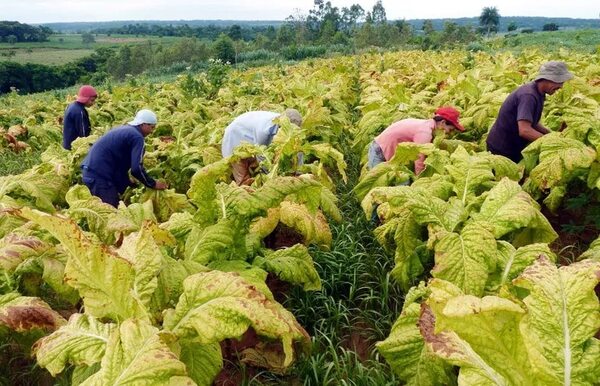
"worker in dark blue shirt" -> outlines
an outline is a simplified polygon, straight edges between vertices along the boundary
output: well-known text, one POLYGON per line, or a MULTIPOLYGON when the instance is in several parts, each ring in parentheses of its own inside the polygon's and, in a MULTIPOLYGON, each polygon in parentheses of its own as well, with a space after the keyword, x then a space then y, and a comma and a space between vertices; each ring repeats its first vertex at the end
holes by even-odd
POLYGON ((135 178, 148 187, 153 189, 162 190, 167 188, 167 184, 162 181, 156 181, 147 174, 143 166, 144 144, 144 138, 154 130, 157 120, 155 113, 147 109, 139 110, 134 119, 125 125, 113 128, 100 138, 91 148, 88 154, 82 163, 83 175, 83 181, 93 194, 112 206, 117 207, 119 202, 119 197, 131 183, 128 175, 129 169, 135 178))
POLYGON ((79 89, 76 101, 70 104, 66 109, 63 120, 63 140, 62 147, 70 151, 72 142, 79 137, 86 137, 90 135, 91 127, 89 116, 86 107, 90 107, 94 104, 97 97, 97 92, 92 86, 84 85, 79 89))

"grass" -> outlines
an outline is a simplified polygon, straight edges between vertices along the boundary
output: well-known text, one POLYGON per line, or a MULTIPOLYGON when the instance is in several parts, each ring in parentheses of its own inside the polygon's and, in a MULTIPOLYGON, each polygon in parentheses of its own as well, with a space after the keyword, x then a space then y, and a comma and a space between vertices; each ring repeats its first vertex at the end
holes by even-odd
POLYGON ((16 153, 10 150, 0 148, 0 176, 12 175, 19 174, 32 167, 40 163, 41 151, 37 150, 31 149, 26 152, 16 153))
POLYGON ((134 45, 146 43, 148 41, 155 43, 171 44, 181 38, 175 37, 142 36, 126 35, 112 35, 110 36, 101 34, 95 35, 96 43, 84 44, 80 34, 56 34, 50 36, 48 42, 24 42, 12 44, 8 43, 0 43, 0 60, 7 60, 22 64, 27 63, 31 63, 51 65, 58 65, 65 64, 89 55, 97 48, 106 47, 117 47, 124 44, 134 45))
POLYGON ((45 48, 40 48, 38 49, 16 49, 11 52, 14 52, 14 56, 4 56, 10 51, 6 50, 0 50, 0 55, 7 60, 21 64, 28 63, 48 65, 60 65, 74 61, 90 55, 95 51, 88 49, 67 49, 45 48))
POLYGON ((494 48, 499 50, 508 49, 518 52, 535 48, 544 47, 544 50, 551 51, 557 51, 560 49, 570 49, 582 52, 589 52, 596 53, 600 52, 600 29, 591 29, 587 30, 543 31, 526 34, 520 33, 513 36, 507 35, 493 39, 491 43, 494 48))

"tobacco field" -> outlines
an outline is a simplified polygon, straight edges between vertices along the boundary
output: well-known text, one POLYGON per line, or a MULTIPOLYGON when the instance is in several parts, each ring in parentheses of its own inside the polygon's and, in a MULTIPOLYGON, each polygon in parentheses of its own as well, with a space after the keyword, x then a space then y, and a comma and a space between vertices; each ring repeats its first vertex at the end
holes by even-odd
POLYGON ((561 49, 551 56, 538 51, 488 54, 457 50, 440 52, 405 51, 330 58, 242 70, 214 61, 207 72, 181 74, 174 82, 152 83, 133 78, 125 84, 100 86, 96 104, 89 109, 93 135, 74 141, 72 152, 60 148, 63 111, 74 95, 56 92, 24 96, 13 93, 0 98, 0 157, 13 160, 0 168, 0 385, 545 385, 600 385, 600 237, 600 56, 561 49), (131 119, 142 107, 156 111, 159 123, 146 141, 145 166, 151 176, 168 181, 170 189, 159 191, 138 187, 128 189, 118 209, 99 201, 81 182, 80 164, 92 143, 104 132, 131 119), (546 101, 542 123, 555 130, 526 147, 521 164, 485 151, 485 137, 506 95, 535 76, 541 62, 563 59, 576 77, 546 101), (456 106, 467 131, 426 145, 400 144, 393 159, 370 170, 365 169, 367 148, 374 137, 392 122, 408 117, 429 118, 438 106, 456 106), (238 115, 250 110, 282 111, 287 107, 299 109, 305 121, 299 130, 282 117, 278 134, 269 146, 242 145, 230 158, 221 158, 220 143, 225 127, 238 115), (264 170, 249 188, 231 184, 231 163, 250 156, 260 156, 264 170), (419 153, 427 154, 425 171, 415 176, 412 165, 419 153), (305 163, 297 164, 297 152, 303 152, 305 163))

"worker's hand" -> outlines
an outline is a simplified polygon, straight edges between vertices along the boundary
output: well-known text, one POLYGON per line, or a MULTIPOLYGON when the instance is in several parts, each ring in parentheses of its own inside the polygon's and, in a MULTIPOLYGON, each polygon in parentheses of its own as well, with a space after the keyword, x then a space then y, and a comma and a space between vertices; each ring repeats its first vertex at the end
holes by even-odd
POLYGON ((166 182, 159 180, 157 180, 154 189, 159 190, 163 190, 168 188, 168 184, 166 182))

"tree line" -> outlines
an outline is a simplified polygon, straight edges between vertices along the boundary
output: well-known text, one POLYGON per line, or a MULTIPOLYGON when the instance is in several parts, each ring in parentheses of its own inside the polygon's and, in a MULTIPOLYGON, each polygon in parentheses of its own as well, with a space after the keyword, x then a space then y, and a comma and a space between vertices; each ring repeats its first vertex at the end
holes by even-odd
MULTIPOLYGON (((297 60, 322 56, 334 52, 351 54, 358 50, 372 47, 383 48, 440 49, 464 46, 475 50, 483 47, 480 43, 483 37, 498 31, 500 15, 496 7, 484 7, 476 25, 461 25, 447 20, 440 29, 435 29, 432 20, 424 20, 421 26, 416 28, 404 20, 389 21, 381 0, 376 1, 372 9, 365 10, 358 4, 340 8, 333 6, 330 1, 314 0, 313 7, 306 14, 298 11, 286 18, 284 22, 277 26, 235 24, 227 26, 152 25, 139 23, 99 30, 94 32, 143 35, 182 36, 175 43, 160 43, 149 41, 142 44, 124 44, 116 48, 99 48, 90 56, 62 66, 43 66, 28 64, 0 63, 0 93, 5 93, 16 87, 23 93, 43 91, 55 88, 62 88, 78 83, 100 83, 107 79, 121 80, 145 72, 167 73, 179 72, 191 67, 195 69, 207 68, 209 58, 219 59, 223 63, 237 64, 247 62, 264 64, 284 60, 297 60)), ((93 44, 95 34, 88 32, 81 35, 86 43, 93 44)))
POLYGON ((34 26, 14 21, 0 21, 0 42, 4 42, 13 44, 19 42, 43 42, 48 40, 48 38, 53 32, 49 27, 43 26, 34 26))

